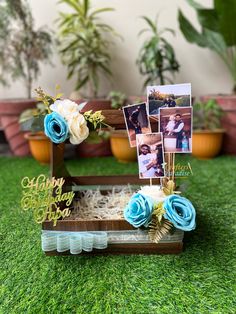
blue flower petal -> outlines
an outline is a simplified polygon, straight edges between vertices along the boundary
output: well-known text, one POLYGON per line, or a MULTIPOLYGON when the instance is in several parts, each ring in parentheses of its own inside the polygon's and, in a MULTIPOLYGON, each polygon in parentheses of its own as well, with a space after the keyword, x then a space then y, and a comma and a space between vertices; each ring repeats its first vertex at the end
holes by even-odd
POLYGON ((195 218, 196 220, 196 213, 195 209, 190 201, 187 199, 178 195, 169 195, 165 200, 163 204, 163 206, 166 212, 165 212, 164 216, 167 220, 171 221, 176 228, 186 231, 190 231, 194 229, 195 229, 196 225, 195 218))
POLYGON ((154 204, 152 199, 150 197, 142 195, 143 194, 135 193, 131 198, 128 204, 124 210, 124 216, 127 221, 132 225, 137 228, 141 226, 147 226, 150 222, 154 204))
POLYGON ((67 123, 63 117, 57 113, 56 112, 52 112, 52 113, 45 116, 44 121, 44 131, 46 136, 50 138, 51 141, 57 144, 64 142, 68 137, 68 127, 67 123))

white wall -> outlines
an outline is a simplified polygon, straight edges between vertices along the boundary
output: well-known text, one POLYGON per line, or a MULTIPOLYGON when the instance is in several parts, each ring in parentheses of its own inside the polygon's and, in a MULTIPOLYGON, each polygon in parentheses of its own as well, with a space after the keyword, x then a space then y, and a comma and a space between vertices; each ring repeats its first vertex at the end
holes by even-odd
MULTIPOLYGON (((137 57, 139 49, 145 37, 139 38, 137 36, 138 32, 146 25, 139 17, 144 14, 153 19, 158 11, 160 15, 159 23, 160 27, 168 27, 173 28, 176 32, 176 38, 167 33, 166 37, 174 46, 177 58, 181 66, 180 72, 176 76, 174 81, 177 83, 192 82, 193 95, 197 97, 202 94, 211 93, 227 93, 231 91, 232 85, 232 80, 225 66, 215 53, 207 49, 202 49, 195 45, 189 44, 183 37, 178 26, 177 14, 178 8, 181 8, 185 14, 197 27, 198 25, 194 10, 189 6, 185 0, 92 0, 95 7, 105 7, 109 6, 115 8, 115 12, 102 13, 101 18, 123 36, 124 42, 115 37, 116 46, 112 47, 112 70, 114 74, 112 89, 120 90, 128 95, 138 95, 142 94, 142 86, 144 79, 139 73, 135 61, 137 57)), ((61 85, 65 96, 69 96, 74 87, 74 80, 66 81, 66 68, 61 63, 55 47, 55 52, 53 56, 54 67, 47 65, 42 66, 41 74, 35 86, 40 86, 52 94, 57 83, 61 85)), ((58 16, 59 9, 66 10, 66 6, 59 6, 57 0, 29 0, 35 20, 37 26, 47 25, 52 29, 56 31, 55 21, 58 16)), ((25 97, 24 85, 20 82, 14 82, 9 89, 0 86, 0 98, 21 97, 25 97)), ((197 0, 205 6, 211 6, 212 0, 197 0)), ((104 96, 110 88, 107 84, 103 84, 102 93, 104 96)))

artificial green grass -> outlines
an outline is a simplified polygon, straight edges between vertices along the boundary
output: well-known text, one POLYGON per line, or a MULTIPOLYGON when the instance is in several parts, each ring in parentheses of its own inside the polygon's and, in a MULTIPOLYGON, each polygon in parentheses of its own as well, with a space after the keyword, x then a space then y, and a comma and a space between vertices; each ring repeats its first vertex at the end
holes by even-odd
MULTIPOLYGON (((201 161, 180 156, 191 162, 194 176, 184 181, 186 189, 184 195, 191 199, 197 209, 197 229, 193 232, 185 234, 185 251, 179 255, 132 255, 87 257, 89 256, 46 257, 41 250, 40 239, 40 226, 34 223, 32 213, 21 211, 19 205, 21 190, 20 181, 23 176, 36 176, 41 173, 48 174, 48 167, 39 165, 34 159, 0 158, 0 235, 1 239, 0 274, 1 287, 0 294, 0 313, 89 313, 136 313, 182 313, 235 313, 236 303, 236 254, 235 240, 236 228, 236 195, 235 190, 236 168, 236 158, 223 156, 209 161, 201 161)), ((107 174, 136 173, 136 164, 118 164, 111 158, 68 161, 69 169, 78 174, 107 174)))

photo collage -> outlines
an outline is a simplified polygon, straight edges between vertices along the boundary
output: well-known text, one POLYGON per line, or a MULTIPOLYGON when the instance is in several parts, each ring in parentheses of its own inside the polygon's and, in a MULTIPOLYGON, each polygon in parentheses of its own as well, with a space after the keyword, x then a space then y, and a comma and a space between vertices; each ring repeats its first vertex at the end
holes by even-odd
POLYGON ((137 151, 139 171, 139 178, 144 179, 161 178, 165 176, 165 153, 192 153, 192 117, 191 94, 191 83, 182 84, 155 86, 147 86, 147 102, 127 106, 123 107, 123 111, 130 144, 131 147, 137 147, 137 151), (157 123, 157 132, 152 131, 151 121, 157 123))

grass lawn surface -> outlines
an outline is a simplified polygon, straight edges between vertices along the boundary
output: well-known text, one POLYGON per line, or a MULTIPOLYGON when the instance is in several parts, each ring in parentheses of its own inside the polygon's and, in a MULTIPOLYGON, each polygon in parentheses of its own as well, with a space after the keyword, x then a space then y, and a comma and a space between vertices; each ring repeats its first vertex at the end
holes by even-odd
MULTIPOLYGON (((32 212, 21 212, 20 207, 21 189, 20 182, 23 176, 33 177, 43 173, 48 174, 48 166, 41 166, 31 158, 20 159, 4 157, 0 158, 0 285, 0 314, 15 313, 80 313, 84 314, 97 313, 106 314, 110 313, 139 314, 166 313, 170 314, 181 313, 236 313, 236 191, 236 158, 223 156, 209 161, 201 161, 181 156, 192 165, 194 176, 182 181, 186 189, 184 195, 192 201, 197 210, 197 230, 184 234, 185 251, 179 255, 146 255, 100 256, 96 257, 82 256, 46 257, 41 250, 40 235, 40 226, 34 222, 32 212)), ((73 174, 87 175, 92 174, 114 174, 137 173, 136 164, 118 164, 110 157, 101 159, 74 160, 68 161, 68 165, 73 174)))

